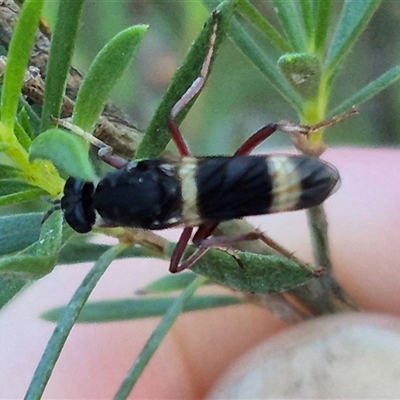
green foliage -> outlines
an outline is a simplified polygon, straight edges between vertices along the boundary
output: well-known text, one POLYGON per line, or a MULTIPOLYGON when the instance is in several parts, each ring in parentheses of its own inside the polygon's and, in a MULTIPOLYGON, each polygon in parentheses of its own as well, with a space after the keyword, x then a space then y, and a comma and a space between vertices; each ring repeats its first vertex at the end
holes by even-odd
MULTIPOLYGON (((60 200, 66 176, 75 176, 89 181, 97 178, 88 154, 89 145, 81 138, 52 126, 50 117, 59 115, 68 74, 78 34, 83 1, 67 0, 60 1, 53 37, 46 82, 46 94, 40 116, 21 98, 20 92, 42 10, 43 0, 25 0, 9 51, 1 101, 0 150, 3 154, 0 163, 0 206, 28 202, 32 212, 0 216, 0 309, 30 283, 51 272, 57 264, 95 261, 95 266, 82 283, 68 305, 44 314, 47 319, 59 318, 57 326, 40 363, 26 397, 30 399, 40 398, 72 326, 76 321, 97 322, 166 315, 141 354, 140 361, 131 369, 116 398, 126 398, 151 356, 181 312, 238 304, 243 300, 233 296, 193 296, 199 287, 212 281, 242 292, 259 293, 274 293, 290 289, 306 283, 319 270, 315 267, 305 268, 290 260, 274 255, 259 255, 246 252, 235 252, 235 256, 219 250, 211 250, 195 264, 193 272, 163 278, 145 287, 141 293, 157 295, 181 291, 170 297, 156 297, 93 303, 84 307, 88 297, 109 264, 116 258, 137 257, 169 258, 172 244, 161 250, 123 243, 113 247, 90 242, 91 235, 77 236, 63 222, 62 212, 55 210, 46 216, 37 209, 38 200, 44 195, 54 200, 60 200)), ((334 108, 330 104, 336 78, 347 56, 379 5, 379 1, 345 1, 338 22, 333 18, 334 2, 329 0, 273 1, 281 27, 277 27, 247 0, 229 1, 207 0, 206 5, 210 10, 219 9, 221 17, 218 27, 216 48, 220 47, 226 34, 298 114, 304 124, 313 124, 368 100, 399 79, 400 66, 395 66, 334 108), (268 54, 259 43, 260 38, 269 41, 279 53, 278 57, 268 54)), ((94 60, 79 91, 73 116, 74 123, 90 132, 102 111, 114 86, 132 60, 147 29, 147 25, 138 25, 123 30, 108 42, 94 60)), ((194 41, 156 110, 137 153, 140 158, 159 156, 170 140, 166 122, 172 107, 198 76, 208 47, 213 21, 211 16, 194 41)), ((320 131, 311 138, 312 145, 324 142, 320 131)), ((125 229, 117 232, 109 230, 110 235, 124 238, 125 229)), ((182 121, 193 102, 178 117, 178 122, 182 121)), ((324 247, 324 235, 314 231, 324 247)))
MULTIPOLYGON (((176 301, 177 297, 169 297, 160 296, 153 297, 130 299, 122 299, 87 303, 84 307, 77 320, 80 323, 100 323, 139 319, 162 316, 166 313, 173 303, 176 301)), ((234 296, 212 295, 199 295, 191 298, 182 310, 185 312, 195 311, 241 304, 242 302, 239 298, 234 296)), ((59 307, 48 311, 43 314, 42 318, 48 321, 57 322, 60 317, 65 311, 65 307, 59 307)), ((184 289, 191 284, 191 282, 186 285, 184 289)))
MULTIPOLYGON (((357 39, 365 28, 381 0, 373 0, 362 2, 347 0, 343 7, 339 21, 335 28, 333 20, 333 1, 302 1, 300 6, 302 13, 298 10, 294 1, 274 1, 280 22, 286 36, 279 35, 270 28, 271 24, 260 19, 258 11, 246 0, 238 3, 238 11, 268 40, 278 48, 291 52, 282 55, 278 63, 266 53, 248 33, 243 21, 233 20, 228 34, 235 43, 260 71, 271 84, 285 97, 289 104, 295 108, 303 124, 315 124, 334 114, 329 109, 329 103, 333 89, 334 79, 357 39), (328 40, 334 30, 332 40, 328 40)), ((368 85, 369 91, 362 89, 351 97, 358 102, 352 104, 345 99, 342 104, 335 107, 335 111, 342 111, 354 105, 358 106, 378 93, 400 77, 396 66, 368 85)), ((319 131, 310 141, 318 144, 324 139, 319 131)), ((209 7, 214 7, 217 2, 204 0, 209 7)))
POLYGON ((46 80, 46 94, 41 117, 41 133, 49 128, 51 123, 51 117, 58 117, 60 110, 65 89, 68 73, 70 68, 76 42, 82 9, 84 0, 65 0, 60 2, 56 25, 52 38, 52 49, 49 59, 46 80))
MULTIPOLYGON (((272 255, 263 255, 237 251, 234 257, 225 251, 215 250, 207 252, 191 269, 195 272, 207 277, 212 281, 222 284, 241 292, 248 293, 274 293, 294 288, 307 282, 318 269, 316 268, 305 269, 294 262, 285 258, 272 255)), ((187 253, 191 253, 190 249, 187 253)))
POLYGON ((92 181, 96 179, 96 175, 93 166, 88 157, 87 146, 84 139, 65 131, 56 128, 52 128, 43 132, 33 140, 29 150, 29 157, 30 161, 42 159, 47 159, 51 161, 60 173, 64 173, 66 177, 73 176, 88 181, 92 181))
POLYGON ((8 67, 4 79, 1 102, 1 119, 5 129, 0 136, 4 139, 13 140, 13 130, 23 79, 33 45, 43 6, 43 0, 27 0, 24 5, 19 18, 19 22, 15 29, 13 39, 10 45, 8 56, 8 67))
POLYGON ((121 32, 112 39, 102 50, 93 62, 79 91, 74 111, 73 122, 84 130, 91 132, 101 113, 108 99, 110 91, 121 76, 131 61, 147 29, 146 25, 140 25, 129 28, 121 32))
POLYGON ((67 338, 74 324, 89 296, 102 276, 105 272, 112 261, 125 249, 126 245, 121 245, 113 247, 104 253, 97 261, 71 299, 64 312, 58 321, 57 326, 51 338, 35 372, 32 380, 25 397, 27 399, 40 399, 42 395, 48 380, 49 379, 67 338))

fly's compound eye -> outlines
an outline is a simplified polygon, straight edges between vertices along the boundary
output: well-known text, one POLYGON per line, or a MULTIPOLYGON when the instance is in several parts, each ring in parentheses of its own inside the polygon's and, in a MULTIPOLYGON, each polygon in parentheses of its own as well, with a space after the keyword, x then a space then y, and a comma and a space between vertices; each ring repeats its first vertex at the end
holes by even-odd
POLYGON ((67 180, 64 189, 64 195, 61 200, 61 207, 64 213, 64 216, 67 222, 71 227, 73 229, 79 233, 85 233, 90 232, 95 222, 96 216, 93 204, 94 183, 86 182, 72 177, 67 180))

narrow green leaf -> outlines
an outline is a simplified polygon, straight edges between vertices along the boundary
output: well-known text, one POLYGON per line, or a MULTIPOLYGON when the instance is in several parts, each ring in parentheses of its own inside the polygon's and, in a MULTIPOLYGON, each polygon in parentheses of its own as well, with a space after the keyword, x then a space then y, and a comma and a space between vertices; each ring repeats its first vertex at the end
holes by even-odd
MULTIPOLYGON (((312 268, 308 271, 292 261, 285 258, 273 255, 262 255, 245 252, 235 251, 235 255, 238 259, 224 251, 218 250, 210 250, 191 267, 192 271, 208 278, 212 281, 239 291, 247 293, 271 293, 282 292, 299 286, 307 282, 312 275, 311 270, 312 268)), ((195 250, 191 246, 187 251, 189 255, 195 250)), ((171 251, 175 248, 171 245, 171 251)))
MULTIPOLYGON (((59 255, 58 264, 69 264, 96 261, 103 253, 112 247, 112 246, 88 242, 84 239, 82 235, 78 235, 64 246, 59 255)), ((157 254, 148 249, 143 247, 130 247, 120 254, 118 258, 121 259, 126 258, 153 257, 157 257, 157 254)))
POLYGON ((330 19, 332 12, 333 0, 324 0, 322 1, 318 1, 315 3, 316 9, 316 13, 315 36, 315 52, 320 55, 323 56, 325 52, 325 45, 327 38, 330 25, 330 19))
MULTIPOLYGON (((165 148, 171 138, 167 125, 168 118, 173 107, 199 75, 202 66, 209 47, 209 40, 214 22, 213 18, 211 15, 206 24, 195 40, 192 44, 183 62, 174 77, 156 111, 151 121, 148 129, 136 153, 136 158, 153 158, 158 156, 165 148)), ((215 49, 216 51, 225 36, 225 32, 229 24, 233 11, 234 3, 224 1, 219 8, 220 12, 220 21, 218 25, 217 38, 215 49)), ((193 103, 192 101, 179 115, 177 121, 181 122, 193 103)))
POLYGON ((44 101, 41 122, 41 131, 48 129, 51 123, 49 117, 58 117, 60 110, 64 93, 65 85, 75 47, 75 44, 84 0, 64 0, 59 3, 56 21, 52 36, 52 41, 48 64, 46 80, 46 95, 44 101))
POLYGON ((112 248, 102 255, 85 278, 82 283, 74 294, 64 312, 61 316, 55 329, 47 345, 44 353, 34 374, 24 400, 39 400, 42 396, 49 379, 67 338, 80 312, 94 288, 107 269, 111 262, 125 249, 125 245, 121 244, 112 248))
POLYGON ((136 293, 145 294, 156 294, 167 293, 184 289, 198 276, 192 272, 185 272, 178 274, 170 274, 163 277, 149 284, 136 293))
MULTIPOLYGON (((34 250, 34 254, 41 256, 51 257, 54 258, 58 256, 59 251, 61 247, 63 235, 63 226, 64 218, 63 213, 59 210, 52 213, 42 224, 40 236, 35 249, 34 250)), ((28 248, 24 253, 33 253, 32 249, 28 248)))
POLYGON ((22 178, 22 171, 19 169, 8 165, 4 165, 0 164, 0 180, 4 179, 15 178, 22 178))
POLYGON ((311 0, 302 0, 300 1, 304 24, 306 32, 307 37, 309 41, 314 37, 315 22, 313 6, 315 2, 311 0))
POLYGON ((27 134, 30 139, 33 139, 35 135, 32 128, 31 123, 31 119, 30 114, 28 110, 25 106, 23 106, 20 111, 19 116, 20 124, 25 133, 27 134))
POLYGON ((22 126, 22 125, 17 122, 16 122, 14 126, 14 134, 18 141, 27 152, 27 149, 28 151, 32 141, 28 134, 27 134, 22 126))
POLYGON ((306 39, 304 29, 304 27, 300 18, 300 14, 295 2, 292 0, 274 0, 275 9, 277 13, 282 25, 291 45, 295 50, 297 52, 306 52, 307 49, 306 44, 306 39))
POLYGON ((29 155, 30 161, 38 159, 47 159, 51 161, 60 172, 67 176, 73 176, 88 181, 96 180, 96 174, 92 165, 89 159, 87 145, 85 140, 70 132, 62 130, 56 128, 52 128, 42 133, 34 139, 31 146, 29 155))
POLYGON ((379 0, 366 0, 362 1, 346 0, 342 12, 341 17, 326 59, 325 66, 326 71, 330 75, 332 80, 342 62, 347 55, 357 38, 365 28, 381 1, 379 0))
POLYGON ((1 119, 5 126, 11 131, 13 131, 19 100, 25 72, 30 57, 41 15, 43 4, 43 0, 26 0, 23 4, 15 30, 10 44, 2 94, 1 103, 1 119))
POLYGON ((229 35, 233 41, 238 47, 261 72, 267 79, 298 113, 302 111, 303 102, 301 98, 291 86, 280 72, 276 64, 276 61, 271 59, 262 48, 260 48, 244 29, 236 20, 232 20, 231 27, 229 31, 229 35))
POLYGON ((29 282, 23 279, 15 277, 13 274, 0 274, 0 310, 8 303, 21 291, 26 287, 29 282))
MULTIPOLYGON (((0 142, 0 152, 2 152, 6 151, 10 148, 10 144, 9 144, 5 142, 0 142)), ((3 131, 4 131, 1 126, 0 124, 0 132, 3 131)))
POLYGON ((59 250, 61 246, 62 238, 62 230, 63 216, 61 212, 57 211, 52 214, 42 225, 39 239, 31 245, 16 254, 4 256, 0 258, 0 273, 14 273, 17 278, 26 279, 37 279, 47 274, 52 270, 56 263, 59 250))
MULTIPOLYGON (((281 74, 276 64, 276 61, 271 59, 264 50, 259 47, 246 31, 244 27, 233 17, 228 32, 228 36, 259 70, 284 98, 288 101, 290 105, 300 113, 302 109, 303 102, 301 98, 281 74)), ((215 0, 202 0, 209 10, 217 6, 219 2, 215 0)))
POLYGON ((141 352, 138 358, 132 366, 114 398, 116 400, 126 399, 129 395, 142 373, 144 369, 170 329, 179 315, 180 315, 185 305, 194 294, 199 287, 204 284, 205 279, 201 277, 197 277, 185 290, 171 305, 164 316, 164 317, 150 338, 141 352))
POLYGON ((264 34, 276 47, 284 52, 295 52, 292 46, 266 18, 247 0, 243 0, 238 2, 237 8, 242 14, 246 18, 264 34))
POLYGON ((349 109, 355 105, 357 106, 365 102, 379 93, 397 81, 400 77, 400 63, 386 72, 379 77, 375 80, 371 82, 349 98, 344 102, 337 107, 330 113, 330 117, 341 113, 349 109))
POLYGON ((40 130, 40 119, 39 117, 33 109, 31 105, 21 96, 20 98, 21 112, 26 110, 26 114, 28 118, 29 119, 24 121, 23 117, 22 119, 21 117, 21 123, 26 132, 30 135, 31 139, 32 139, 39 134, 40 130), (25 123, 29 123, 29 127, 25 127, 25 123))
POLYGON ((54 267, 56 263, 56 259, 50 258, 46 256, 39 256, 31 254, 27 254, 17 253, 18 254, 4 256, 0 258, 0 276, 4 274, 7 276, 13 275, 17 280, 34 281, 48 274, 54 267))
POLYGON ((41 224, 43 217, 43 213, 25 213, 23 214, 9 215, 0 217, 0 255, 12 253, 23 249, 32 244, 39 239, 41 224))
POLYGON ((26 201, 36 199, 46 194, 45 191, 37 187, 32 186, 25 182, 21 180, 15 179, 0 179, 0 206, 8 205, 26 201))
MULTIPOLYGON (((100 301, 86 304, 83 309, 76 322, 79 323, 101 323, 108 322, 140 319, 154 317, 163 316, 175 301, 178 297, 154 297, 150 298, 143 298, 100 301)), ((183 309, 183 312, 188 312, 241 304, 242 300, 238 297, 225 295, 204 295, 200 296, 196 296, 189 300, 183 309)), ((45 320, 55 322, 65 310, 65 307, 58 307, 45 312, 40 316, 45 320)), ((197 277, 194 273, 195 278, 187 286, 191 284, 197 277)))
POLYGON ((131 61, 148 27, 145 25, 139 25, 127 29, 121 32, 117 35, 102 49, 93 62, 80 88, 76 101, 73 118, 73 123, 79 126, 86 131, 91 132, 102 111, 112 89, 117 81, 126 69, 131 61))

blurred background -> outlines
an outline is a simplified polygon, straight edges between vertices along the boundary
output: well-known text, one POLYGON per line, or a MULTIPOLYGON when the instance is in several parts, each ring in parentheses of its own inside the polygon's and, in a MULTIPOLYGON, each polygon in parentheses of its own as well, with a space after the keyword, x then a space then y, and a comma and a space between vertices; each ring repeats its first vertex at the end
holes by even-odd
MULTIPOLYGON (((162 1, 158 0, 134 1, 99 1, 86 1, 74 64, 83 74, 99 50, 117 33, 130 25, 139 24, 149 24, 150 28, 132 65, 114 91, 111 100, 132 117, 140 130, 145 130, 174 72, 179 65, 191 43, 207 18, 208 12, 200 0, 188 1, 162 1)), ((222 45, 207 86, 182 125, 182 130, 194 153, 199 155, 232 153, 250 134, 269 122, 287 120, 298 121, 295 112, 242 53, 228 39, 222 45)), ((372 80, 400 62, 400 3, 396 1, 383 1, 366 30, 347 59, 336 82, 334 94, 329 108, 333 108, 372 80)), ((395 147, 400 145, 399 82, 361 106, 360 115, 352 117, 330 129, 326 141, 331 146, 342 146, 395 147)), ((262 149, 290 146, 290 138, 285 133, 269 139, 262 149)), ((276 20, 271 1, 256 1, 255 6, 272 21, 276 20)), ((46 3, 45 16, 52 26, 58 5, 56 1, 46 3)), ((261 45, 278 59, 280 55, 265 39, 260 39, 261 45)), ((343 1, 334 1, 335 17, 338 18, 343 1)))

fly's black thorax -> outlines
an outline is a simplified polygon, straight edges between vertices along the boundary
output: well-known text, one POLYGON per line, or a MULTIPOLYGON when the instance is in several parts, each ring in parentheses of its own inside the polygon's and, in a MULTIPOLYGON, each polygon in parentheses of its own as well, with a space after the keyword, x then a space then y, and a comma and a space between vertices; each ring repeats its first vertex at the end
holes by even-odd
POLYGON ((129 164, 127 168, 111 173, 102 179, 97 186, 93 198, 93 205, 102 218, 106 226, 118 226, 139 227, 147 229, 164 229, 180 222, 181 214, 181 189, 176 167, 162 159, 145 160, 129 164))

